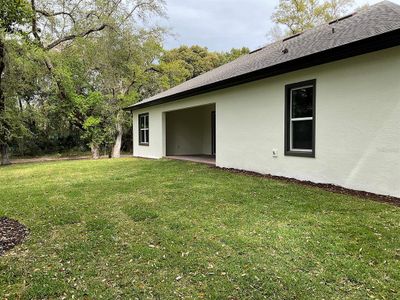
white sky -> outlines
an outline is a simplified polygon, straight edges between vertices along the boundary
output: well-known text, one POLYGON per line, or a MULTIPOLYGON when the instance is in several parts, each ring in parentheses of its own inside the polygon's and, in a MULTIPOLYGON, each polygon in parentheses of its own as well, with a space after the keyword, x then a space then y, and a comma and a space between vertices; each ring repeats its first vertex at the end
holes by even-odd
MULTIPOLYGON (((219 51, 231 49, 233 47, 240 47, 244 46, 254 49, 267 43, 267 34, 273 25, 270 19, 273 12, 279 1, 274 0, 167 0, 168 19, 161 21, 162 25, 168 27, 174 36, 168 37, 165 42, 166 48, 173 48, 183 44, 190 45, 196 44, 207 47, 211 50, 219 51)), ((377 0, 355 0, 355 8, 367 4, 374 4, 381 1, 377 0)), ((400 0, 391 0, 391 1, 400 5, 400 0)))

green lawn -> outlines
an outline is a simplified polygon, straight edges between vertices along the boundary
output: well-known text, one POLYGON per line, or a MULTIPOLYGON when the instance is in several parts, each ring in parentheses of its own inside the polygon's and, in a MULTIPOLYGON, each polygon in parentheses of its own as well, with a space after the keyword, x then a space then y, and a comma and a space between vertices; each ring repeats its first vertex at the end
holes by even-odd
POLYGON ((239 175, 197 164, 165 160, 157 161, 133 159, 84 161, 30 164, 0 168, 0 214, 19 220, 30 228, 31 234, 27 242, 0 258, 0 299, 57 299, 61 298, 90 299, 200 299, 263 299, 400 299, 400 208, 357 198, 272 180, 239 175))

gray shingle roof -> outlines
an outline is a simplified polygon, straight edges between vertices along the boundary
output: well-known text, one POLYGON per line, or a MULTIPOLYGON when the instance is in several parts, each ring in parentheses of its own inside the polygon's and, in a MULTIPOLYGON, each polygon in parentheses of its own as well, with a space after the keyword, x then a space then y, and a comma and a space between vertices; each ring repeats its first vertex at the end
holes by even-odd
POLYGON ((325 24, 304 32, 298 36, 285 40, 273 43, 251 53, 243 56, 238 59, 181 84, 175 87, 144 100, 132 106, 132 108, 145 104, 148 106, 159 103, 161 99, 167 98, 212 84, 216 83, 264 69, 300 58, 362 40, 400 29, 400 6, 388 1, 383 1, 366 9, 356 13, 349 17, 334 23, 325 24), (285 48, 289 52, 283 53, 285 48), (334 33, 331 28, 335 28, 334 33))

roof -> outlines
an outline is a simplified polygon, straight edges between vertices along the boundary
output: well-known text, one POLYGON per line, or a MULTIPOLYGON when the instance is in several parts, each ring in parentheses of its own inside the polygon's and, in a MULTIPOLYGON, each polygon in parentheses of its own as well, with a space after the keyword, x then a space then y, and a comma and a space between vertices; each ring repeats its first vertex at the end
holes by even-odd
POLYGON ((388 1, 384 1, 353 14, 277 42, 268 45, 241 57, 233 61, 147 99, 127 108, 127 110, 134 110, 186 98, 192 96, 237 85, 244 83, 277 75, 329 62, 400 45, 400 6, 388 1))

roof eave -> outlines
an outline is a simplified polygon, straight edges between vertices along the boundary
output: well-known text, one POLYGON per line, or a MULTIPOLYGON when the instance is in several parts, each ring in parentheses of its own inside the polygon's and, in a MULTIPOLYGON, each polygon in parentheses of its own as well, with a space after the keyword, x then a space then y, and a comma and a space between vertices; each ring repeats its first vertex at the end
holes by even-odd
POLYGON ((361 40, 313 54, 255 71, 214 83, 161 98, 153 101, 138 103, 132 106, 125 108, 126 111, 132 111, 166 103, 179 100, 198 95, 204 94, 209 92, 223 89, 242 84, 275 76, 335 61, 360 55, 393 47, 400 45, 400 28, 386 33, 361 40))

